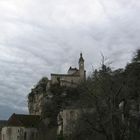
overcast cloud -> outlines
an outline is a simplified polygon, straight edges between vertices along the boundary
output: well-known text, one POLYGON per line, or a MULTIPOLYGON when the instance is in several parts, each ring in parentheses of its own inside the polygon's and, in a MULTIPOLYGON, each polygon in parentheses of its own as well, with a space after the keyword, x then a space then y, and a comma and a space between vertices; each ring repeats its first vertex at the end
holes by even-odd
POLYGON ((51 72, 58 73, 65 73, 70 65, 77 66, 77 60, 81 51, 85 57, 86 68, 88 72, 94 67, 95 68, 99 67, 101 61, 101 57, 100 53, 102 52, 109 62, 112 62, 111 67, 115 68, 124 67, 131 59, 136 49, 140 48, 140 1, 136 0, 0 0, 0 119, 8 118, 12 112, 21 113, 27 113, 27 95, 30 91, 31 87, 43 76, 49 76, 51 72))

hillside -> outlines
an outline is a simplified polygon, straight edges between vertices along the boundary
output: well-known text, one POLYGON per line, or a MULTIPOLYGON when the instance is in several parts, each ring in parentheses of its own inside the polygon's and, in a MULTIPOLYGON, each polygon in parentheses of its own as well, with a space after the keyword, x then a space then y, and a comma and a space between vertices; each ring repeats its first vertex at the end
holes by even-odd
MULTIPOLYGON (((40 80, 31 92, 28 97, 28 103, 30 115, 31 114, 41 115, 43 120, 49 120, 47 124, 48 133, 51 128, 57 128, 58 122, 58 114, 64 110, 68 111, 68 107, 74 110, 88 110, 83 112, 80 116, 74 118, 71 122, 67 122, 66 124, 69 128, 71 125, 70 135, 63 135, 65 131, 64 128, 64 123, 60 134, 57 133, 53 131, 52 135, 56 135, 58 139, 63 139, 67 137, 67 139, 78 140, 91 140, 95 139, 116 140, 138 140, 140 136, 140 118, 140 80, 140 50, 138 50, 130 63, 123 69, 112 70, 110 67, 106 66, 103 61, 100 69, 94 70, 92 75, 88 77, 86 81, 81 83, 75 88, 63 86, 62 87, 59 83, 48 86, 48 78, 45 77, 40 80), (90 109, 95 111, 87 111, 90 109)), ((65 119, 63 117, 63 122, 65 119)))

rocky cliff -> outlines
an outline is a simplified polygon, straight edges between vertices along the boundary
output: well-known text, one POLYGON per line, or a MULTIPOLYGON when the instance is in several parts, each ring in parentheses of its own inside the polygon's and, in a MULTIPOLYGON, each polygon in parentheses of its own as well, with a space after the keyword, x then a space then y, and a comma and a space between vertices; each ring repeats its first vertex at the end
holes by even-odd
POLYGON ((40 115, 42 118, 42 122, 40 125, 40 139, 43 140, 47 139, 48 136, 51 137, 51 140, 55 140, 57 136, 57 128, 58 126, 57 121, 57 117, 60 111, 67 107, 72 105, 76 103, 78 98, 79 94, 76 88, 65 87, 61 86, 60 85, 59 83, 57 84, 50 85, 49 82, 51 82, 47 79, 49 78, 43 77, 34 87, 31 91, 28 96, 28 103, 29 113, 33 115, 40 115))
POLYGON ((28 105, 29 113, 32 115, 42 115, 43 111, 43 107, 47 101, 48 96, 47 92, 47 88, 48 78, 45 77, 43 78, 38 82, 36 86, 34 86, 34 87, 31 91, 28 96, 28 105))
POLYGON ((79 95, 77 89, 75 88, 65 87, 58 85, 60 84, 55 84, 48 86, 49 85, 49 81, 48 78, 44 77, 43 77, 31 91, 28 96, 28 103, 29 113, 33 115, 40 115, 44 118, 48 117, 53 118, 55 117, 55 120, 57 116, 59 112, 59 111, 75 103, 78 98, 79 95))

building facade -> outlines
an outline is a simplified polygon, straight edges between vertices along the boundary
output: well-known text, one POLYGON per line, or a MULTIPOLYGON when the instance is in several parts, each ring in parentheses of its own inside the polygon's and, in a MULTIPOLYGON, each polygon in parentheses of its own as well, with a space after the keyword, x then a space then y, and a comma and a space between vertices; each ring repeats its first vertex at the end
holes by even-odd
POLYGON ((5 120, 0 120, 0 140, 1 140, 1 136, 2 138, 1 133, 3 127, 7 126, 7 121, 5 120))
POLYGON ((68 74, 51 74, 51 84, 61 83, 59 84, 62 86, 76 87, 77 85, 78 84, 86 79, 86 72, 84 66, 84 60, 81 52, 80 57, 78 62, 79 66, 79 70, 78 68, 74 68, 70 67, 67 73, 68 74))
POLYGON ((17 114, 13 114, 9 119, 7 123, 7 126, 3 127, 1 133, 1 139, 4 140, 38 140, 38 124, 40 121, 40 117, 36 115, 27 115, 17 114))

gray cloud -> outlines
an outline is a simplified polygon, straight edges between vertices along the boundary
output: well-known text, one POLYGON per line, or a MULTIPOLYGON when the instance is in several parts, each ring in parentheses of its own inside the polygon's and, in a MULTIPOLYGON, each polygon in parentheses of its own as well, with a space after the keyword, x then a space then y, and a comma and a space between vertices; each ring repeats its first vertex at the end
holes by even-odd
POLYGON ((100 53, 102 52, 107 59, 108 63, 112 62, 111 67, 116 68, 123 67, 130 61, 132 56, 136 49, 140 48, 140 42, 139 38, 140 34, 140 19, 139 15, 140 9, 140 2, 135 0, 113 0, 109 1, 105 0, 64 0, 23 0, 1 0, 0 3, 0 73, 0 118, 8 118, 12 112, 23 113, 27 113, 27 95, 30 91, 31 87, 43 76, 49 76, 51 72, 60 73, 64 73, 70 65, 77 66, 77 60, 81 51, 83 52, 85 58, 86 68, 88 72, 92 70, 92 65, 95 69, 99 67, 101 61, 101 57, 100 53))

